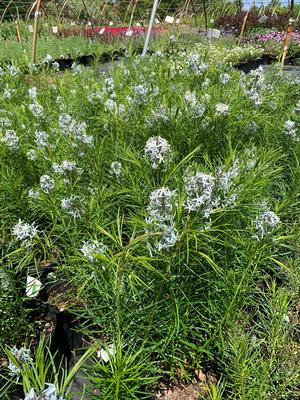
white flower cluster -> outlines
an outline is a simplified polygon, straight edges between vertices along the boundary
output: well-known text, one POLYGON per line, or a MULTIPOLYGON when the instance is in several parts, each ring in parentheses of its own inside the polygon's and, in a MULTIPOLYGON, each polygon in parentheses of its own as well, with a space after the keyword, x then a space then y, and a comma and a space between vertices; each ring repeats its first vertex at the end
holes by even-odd
POLYGON ((39 118, 43 117, 44 113, 44 109, 43 109, 42 105, 41 105, 36 101, 32 102, 34 103, 29 104, 29 109, 32 114, 37 118, 39 119, 39 118))
POLYGON ((119 162, 112 162, 110 167, 110 171, 112 175, 116 176, 117 178, 121 178, 122 174, 122 164, 119 162))
POLYGON ((222 75, 221 73, 219 80, 222 85, 226 85, 230 80, 231 78, 229 74, 227 73, 223 73, 222 75))
POLYGON ((197 93, 188 91, 188 92, 185 93, 185 100, 188 106, 191 113, 191 117, 194 118, 198 118, 202 117, 206 109, 204 105, 203 104, 198 102, 196 96, 196 94, 197 93))
POLYGON ((11 130, 7 130, 3 138, 1 138, 1 140, 6 146, 12 150, 17 150, 19 147, 19 139, 15 131, 11 130))
POLYGON ((52 178, 48 175, 42 175, 40 178, 40 186, 43 192, 47 194, 49 194, 55 187, 55 182, 53 178, 52 178))
POLYGON ((42 391, 38 394, 36 394, 36 392, 33 387, 27 394, 24 400, 66 400, 61 396, 59 395, 55 385, 54 384, 46 383, 48 387, 42 391))
POLYGON ((294 141, 298 142, 300 139, 300 138, 298 135, 298 134, 295 122, 290 120, 289 120, 285 122, 284 127, 284 133, 287 135, 292 137, 294 141))
POLYGON ((38 232, 38 230, 34 223, 32 224, 26 223, 19 219, 18 223, 13 227, 12 231, 12 235, 18 240, 22 241, 22 245, 27 247, 31 247, 33 239, 37 236, 38 232))
POLYGON ((238 160, 234 160, 232 167, 228 169, 218 168, 216 172, 215 176, 199 172, 192 174, 188 172, 184 178, 185 188, 187 198, 183 205, 188 212, 192 212, 202 210, 204 217, 209 218, 213 211, 218 208, 223 208, 232 206, 236 202, 237 198, 236 179, 239 173, 239 164, 238 160))
POLYGON ((151 110, 151 114, 150 115, 146 120, 145 122, 147 127, 151 127, 161 122, 168 122, 170 118, 169 115, 168 110, 161 104, 159 104, 157 109, 151 110))
POLYGON ((37 97, 37 89, 34 85, 33 87, 30 87, 28 91, 28 94, 31 99, 35 100, 37 97))
POLYGON ((80 250, 86 258, 90 260, 91 261, 95 261, 97 257, 94 257, 94 255, 99 254, 103 254, 107 252, 108 248, 107 246, 97 240, 87 240, 89 241, 84 241, 83 244, 82 248, 80 250))
POLYGON ((83 213, 82 204, 82 200, 80 196, 76 195, 71 195, 70 197, 64 198, 61 201, 61 208, 64 210, 71 216, 75 219, 77 218, 81 218, 81 217, 83 213))
MULTIPOLYGON (((11 353, 18 363, 22 362, 27 363, 31 362, 32 360, 31 356, 30 355, 30 350, 25 348, 26 347, 22 347, 19 349, 15 346, 11 349, 11 353)), ((15 375, 20 375, 20 370, 10 358, 8 368, 10 371, 10 375, 16 376, 15 375)))
MULTIPOLYGON (((166 187, 161 188, 153 191, 150 195, 150 202, 147 208, 148 214, 146 219, 147 227, 146 232, 150 234, 154 234, 154 238, 153 241, 157 250, 168 249, 174 246, 178 240, 178 232, 174 225, 174 214, 175 196, 175 192, 166 187)), ((151 255, 152 252, 152 247, 149 241, 147 245, 151 255)))
MULTIPOLYGON (((89 135, 86 134, 86 123, 84 122, 77 123, 70 115, 66 114, 63 114, 59 116, 59 127, 65 136, 69 138, 73 138, 89 146, 93 146, 93 136, 89 135)), ((77 147, 77 143, 73 143, 73 147, 77 147)))
POLYGON ((262 240, 264 237, 272 232, 280 222, 280 218, 272 211, 266 210, 260 214, 257 218, 255 224, 257 231, 257 236, 255 236, 258 240, 262 240))
POLYGON ((216 116, 227 116, 229 112, 229 106, 227 104, 219 103, 217 104, 216 104, 215 108, 216 112, 216 116))
POLYGON ((170 160, 172 156, 172 152, 171 151, 170 146, 167 140, 159 136, 155 136, 157 137, 152 137, 148 139, 145 146, 144 151, 145 156, 151 163, 153 169, 157 169, 161 164, 167 164, 170 160))
POLYGON ((201 172, 199 172, 194 175, 190 175, 188 174, 185 178, 185 188, 187 196, 184 206, 189 212, 196 211, 203 208, 205 216, 208 217, 211 211, 211 203, 215 181, 215 178, 211 175, 206 174, 201 172))
POLYGON ((149 91, 148 90, 145 86, 141 85, 138 85, 134 87, 134 102, 137 104, 145 104, 147 103, 148 95, 149 91))
POLYGON ((67 172, 75 171, 79 171, 79 170, 76 165, 76 162, 67 160, 65 160, 61 163, 54 163, 52 164, 52 168, 54 172, 60 175, 64 175, 67 172))
POLYGON ((46 132, 42 131, 36 131, 35 134, 35 142, 39 149, 40 148, 44 148, 48 146, 48 140, 49 136, 46 132))
POLYGON ((201 58, 200 54, 196 53, 190 53, 187 60, 187 63, 189 67, 195 75, 199 76, 201 75, 207 70, 208 66, 207 64, 203 63, 201 58))

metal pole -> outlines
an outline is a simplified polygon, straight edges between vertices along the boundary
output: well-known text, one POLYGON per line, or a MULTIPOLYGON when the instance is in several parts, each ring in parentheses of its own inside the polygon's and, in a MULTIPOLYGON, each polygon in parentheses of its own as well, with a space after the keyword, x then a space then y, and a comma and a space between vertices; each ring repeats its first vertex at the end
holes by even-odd
POLYGON ((158 6, 159 0, 154 0, 153 5, 152 12, 151 16, 147 33, 145 41, 144 48, 142 54, 143 58, 147 53, 150 40, 151 34, 155 20, 157 10, 158 6))

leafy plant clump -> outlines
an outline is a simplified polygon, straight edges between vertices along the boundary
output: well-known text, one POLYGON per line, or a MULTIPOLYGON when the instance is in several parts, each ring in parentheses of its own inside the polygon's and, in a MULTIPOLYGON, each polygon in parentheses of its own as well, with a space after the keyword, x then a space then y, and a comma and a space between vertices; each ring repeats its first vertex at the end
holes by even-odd
MULTIPOLYGON (((171 36, 169 53, 157 50, 152 56, 128 58, 105 74, 100 74, 97 68, 76 68, 62 76, 45 71, 42 75, 34 71, 26 77, 16 66, 1 70, 0 85, 0 196, 2 261, 1 290, 6 290, 9 275, 19 284, 14 287, 21 311, 18 315, 9 307, 0 324, 9 327, 13 318, 22 323, 27 308, 25 287, 29 276, 42 282, 41 294, 54 285, 69 285, 63 308, 68 307, 78 316, 85 345, 91 346, 88 362, 84 359, 80 367, 87 377, 84 391, 90 399, 151 399, 162 382, 168 387, 193 381, 201 372, 208 378, 202 385, 211 398, 267 400, 296 396, 299 379, 299 339, 297 331, 299 296, 299 226, 300 134, 299 130, 300 88, 298 78, 284 75, 277 66, 267 72, 260 68, 246 75, 235 70, 230 64, 262 51, 261 46, 238 47, 228 44, 195 44, 184 48, 171 36), (51 272, 45 274, 45 265, 54 260, 51 272)), ((57 399, 72 399, 71 382, 51 358, 45 342, 37 350, 26 351, 29 338, 16 343, 3 336, 4 352, 10 361, 1 373, 13 386, 20 385, 23 397, 35 398, 52 394, 57 399), (40 365, 44 353, 49 374, 40 365)))

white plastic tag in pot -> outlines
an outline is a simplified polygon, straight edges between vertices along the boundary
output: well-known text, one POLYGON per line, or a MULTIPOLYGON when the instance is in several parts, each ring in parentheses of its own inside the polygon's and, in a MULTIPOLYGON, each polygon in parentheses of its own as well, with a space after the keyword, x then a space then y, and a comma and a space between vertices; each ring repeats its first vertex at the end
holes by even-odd
POLYGON ((174 23, 174 17, 170 16, 166 16, 165 21, 166 22, 172 24, 174 23))
POLYGON ((58 32, 58 27, 57 26, 53 26, 52 29, 53 34, 57 34, 58 32))
POLYGON ((176 19, 176 24, 180 24, 180 19, 176 19))
POLYGON ((104 26, 103 28, 100 29, 99 33, 100 35, 104 34, 105 30, 104 26))
POLYGON ((109 23, 109 26, 113 26, 113 22, 111 20, 109 23))
POLYGON ((28 26, 28 31, 31 33, 33 33, 33 26, 31 25, 28 26))
POLYGON ((39 280, 33 277, 29 276, 27 276, 26 295, 29 297, 34 298, 39 294, 42 284, 39 280))

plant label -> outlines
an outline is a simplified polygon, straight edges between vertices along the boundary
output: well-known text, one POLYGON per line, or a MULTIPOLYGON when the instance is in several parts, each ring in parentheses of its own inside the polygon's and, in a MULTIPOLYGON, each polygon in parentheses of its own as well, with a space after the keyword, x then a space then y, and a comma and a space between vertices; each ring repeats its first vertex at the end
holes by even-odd
POLYGON ((207 38, 210 39, 219 39, 220 35, 220 30, 216 29, 209 28, 207 31, 207 38))
POLYGON ((88 23, 88 26, 90 26, 92 25, 91 21, 88 21, 87 25, 88 23))
POLYGON ((263 15, 258 21, 259 23, 263 23, 267 21, 268 19, 269 18, 265 15, 263 15))
POLYGON ((170 16, 166 16, 165 21, 166 22, 172 24, 174 23, 174 17, 170 16))
POLYGON ((52 29, 53 34, 57 34, 58 32, 58 27, 57 26, 53 26, 52 29))
POLYGON ((221 31, 217 29, 213 29, 212 32, 212 37, 215 39, 219 39, 220 37, 221 31))
POLYGON ((75 26, 76 25, 74 21, 71 21, 71 26, 75 26))
POLYGON ((29 25, 28 27, 28 31, 31 33, 33 33, 34 30, 32 25, 29 25))
POLYGON ((40 281, 37 279, 33 277, 29 276, 27 276, 26 295, 29 297, 33 298, 37 296, 40 290, 42 285, 40 281))
POLYGON ((136 26, 139 27, 142 25, 140 23, 136 23, 136 26))
POLYGON ((113 26, 113 22, 111 20, 109 23, 109 26, 113 26))
POLYGON ((104 26, 103 28, 100 29, 99 33, 100 35, 104 34, 105 30, 104 26))
POLYGON ((155 22, 156 24, 160 24, 160 22, 156 17, 155 22))
POLYGON ((133 31, 131 30, 127 30, 125 35, 128 37, 132 37, 133 33, 133 31))
POLYGON ((180 24, 180 19, 176 19, 176 24, 180 24))

